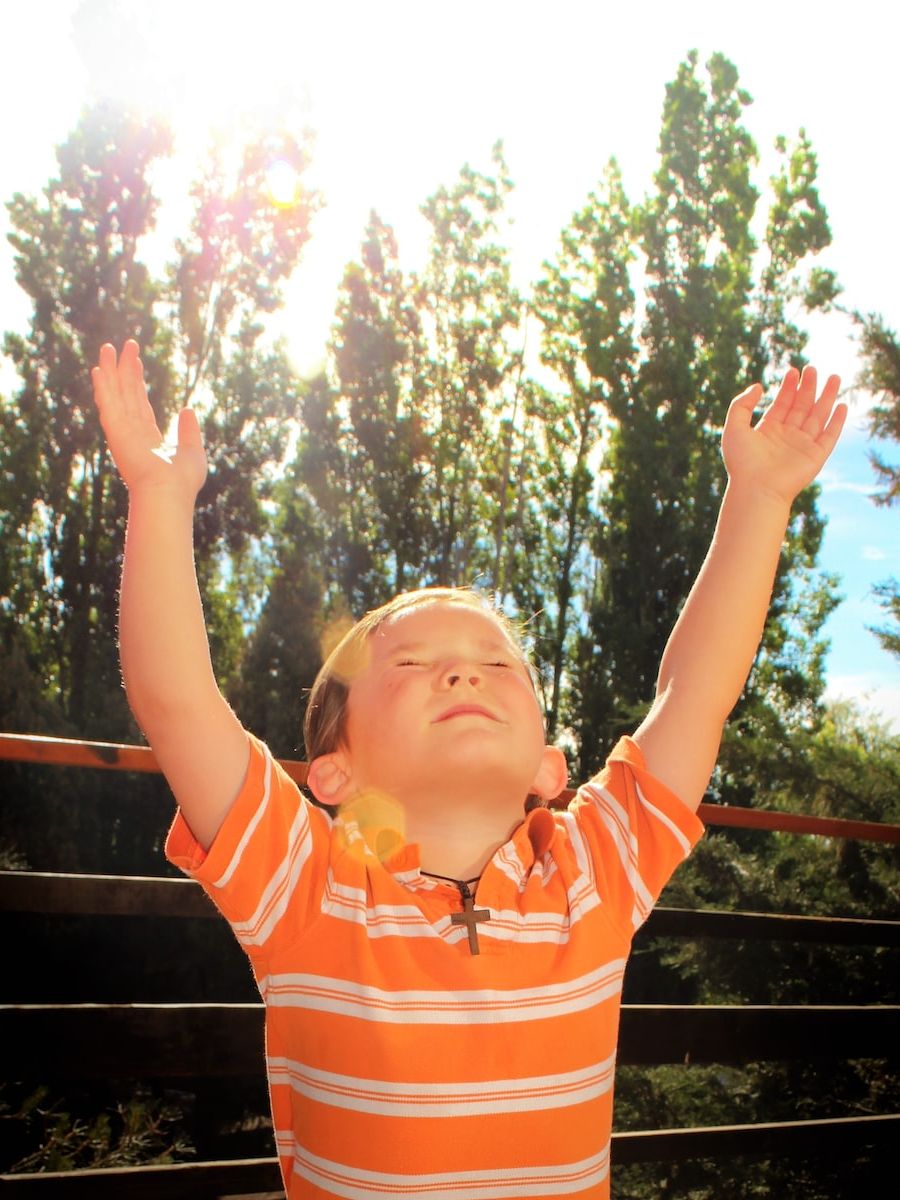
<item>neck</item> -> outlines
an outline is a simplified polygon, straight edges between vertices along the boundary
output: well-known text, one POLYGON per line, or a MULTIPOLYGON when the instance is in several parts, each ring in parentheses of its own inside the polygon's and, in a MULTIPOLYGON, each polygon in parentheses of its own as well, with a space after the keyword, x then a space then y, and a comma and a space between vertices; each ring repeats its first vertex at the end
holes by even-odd
MULTIPOLYGON (((525 818, 524 803, 528 789, 527 781, 503 779, 496 772, 486 778, 484 772, 469 780, 457 771, 452 779, 433 776, 402 788, 395 784, 390 788, 391 802, 397 814, 393 819, 404 840, 419 846, 421 870, 457 879, 468 879, 479 876, 497 849, 505 843, 525 818)), ((390 824, 391 820, 364 812, 361 823, 390 824)), ((383 798, 385 793, 380 789, 376 794, 383 798)))
POLYGON ((436 820, 432 817, 424 821, 416 821, 415 814, 409 813, 407 819, 406 840, 419 846, 421 870, 458 880, 468 880, 479 876, 498 848, 506 842, 525 814, 520 806, 519 814, 511 821, 508 816, 505 822, 489 821, 472 822, 457 814, 444 815, 444 820, 436 820))

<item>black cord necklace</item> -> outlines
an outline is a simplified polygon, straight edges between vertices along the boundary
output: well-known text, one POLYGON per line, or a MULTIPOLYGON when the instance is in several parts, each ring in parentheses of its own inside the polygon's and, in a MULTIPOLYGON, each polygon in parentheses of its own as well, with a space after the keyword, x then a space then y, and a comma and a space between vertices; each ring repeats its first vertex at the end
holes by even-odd
POLYGON ((491 916, 490 909, 474 909, 474 894, 469 885, 477 885, 481 876, 466 880, 460 880, 420 869, 420 874, 452 884, 458 889, 463 905, 463 911, 459 913, 452 913, 450 917, 451 923, 455 925, 466 925, 470 952, 474 956, 480 953, 477 930, 477 924, 489 920, 491 916))
POLYGON ((469 885, 478 883, 481 877, 480 875, 476 877, 465 880, 460 880, 454 877, 449 877, 420 869, 420 874, 424 875, 428 877, 451 883, 455 885, 459 888, 462 884, 469 885))

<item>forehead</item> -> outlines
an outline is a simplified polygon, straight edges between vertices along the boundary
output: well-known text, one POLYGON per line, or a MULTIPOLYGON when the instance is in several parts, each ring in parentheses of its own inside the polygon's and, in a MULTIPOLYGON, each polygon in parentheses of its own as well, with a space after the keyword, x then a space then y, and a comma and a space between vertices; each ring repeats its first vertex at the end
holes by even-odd
POLYGON ((447 601, 429 601, 396 613, 380 625, 373 635, 373 649, 376 655, 393 652, 406 647, 438 645, 444 640, 463 639, 477 648, 498 648, 522 658, 522 651, 511 639, 501 621, 486 610, 459 602, 447 601))

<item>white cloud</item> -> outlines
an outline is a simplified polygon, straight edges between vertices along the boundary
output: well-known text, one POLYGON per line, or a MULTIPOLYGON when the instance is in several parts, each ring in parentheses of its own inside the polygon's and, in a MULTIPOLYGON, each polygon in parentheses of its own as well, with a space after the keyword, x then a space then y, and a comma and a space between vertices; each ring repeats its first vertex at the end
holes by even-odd
POLYGON ((859 494, 871 499, 875 489, 874 482, 857 482, 841 478, 837 473, 826 468, 820 475, 818 481, 824 493, 837 493, 841 492, 859 494))
POLYGON ((900 734, 900 680, 890 682, 884 675, 873 673, 868 674, 836 676, 829 677, 825 698, 830 701, 839 699, 852 700, 863 710, 871 713, 885 722, 893 733, 900 734))
POLYGON ((860 554, 862 558, 868 561, 883 561, 889 557, 884 550, 877 546, 871 545, 864 545, 861 549, 860 554))

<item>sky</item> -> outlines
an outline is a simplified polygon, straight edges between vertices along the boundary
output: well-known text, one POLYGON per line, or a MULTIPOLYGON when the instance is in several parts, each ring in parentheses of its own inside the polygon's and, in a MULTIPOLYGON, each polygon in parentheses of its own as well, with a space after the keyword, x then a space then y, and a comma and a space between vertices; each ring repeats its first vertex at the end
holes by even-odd
MULTIPOLYGON (((87 101, 112 94, 167 116, 175 133, 175 156, 159 170, 160 246, 184 221, 191 173, 212 136, 238 140, 254 123, 310 127, 316 138, 308 181, 324 195, 302 263, 290 284, 281 324, 297 368, 307 373, 322 361, 342 267, 356 255, 370 208, 394 226, 406 268, 424 266, 427 228, 418 207, 438 186, 452 182, 464 162, 488 170, 492 143, 502 137, 514 186, 510 243, 515 281, 526 291, 556 249, 560 231, 596 184, 610 155, 617 156, 630 199, 639 201, 651 185, 664 89, 691 48, 703 63, 717 50, 732 59, 753 102, 744 119, 759 148, 758 187, 774 169, 773 139, 805 128, 819 159, 819 190, 829 214, 834 241, 818 261, 838 272, 847 308, 880 313, 892 329, 900 328, 900 224, 895 213, 900 171, 896 151, 895 45, 884 26, 884 3, 862 0, 843 10, 797 0, 759 0, 752 6, 702 2, 610 4, 602 0, 456 0, 451 6, 427 0, 253 0, 118 0, 13 0, 4 6, 0 74, 0 110, 3 114, 0 199, 41 190, 55 169, 54 147, 67 137, 87 101)), ((875 582, 900 573, 900 513, 875 506, 865 415, 871 399, 852 386, 859 367, 850 323, 837 313, 811 323, 810 358, 823 373, 840 372, 852 410, 844 438, 822 475, 821 508, 829 520, 820 567, 839 576, 843 602, 829 621, 828 695, 853 697, 900 729, 900 670, 865 627, 883 621, 870 589, 875 582)), ((13 277, 11 253, 4 240, 0 248, 0 330, 25 329, 30 310, 13 277)), ((15 383, 0 362, 0 388, 15 383)))

